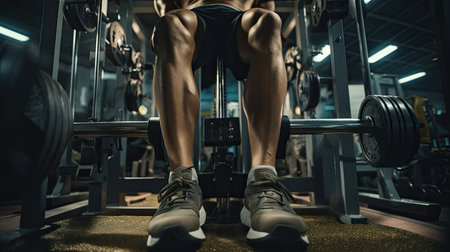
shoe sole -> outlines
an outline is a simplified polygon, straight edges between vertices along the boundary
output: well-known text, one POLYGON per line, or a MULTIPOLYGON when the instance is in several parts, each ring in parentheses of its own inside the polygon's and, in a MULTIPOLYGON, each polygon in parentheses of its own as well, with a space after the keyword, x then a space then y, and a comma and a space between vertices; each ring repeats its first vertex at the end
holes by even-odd
POLYGON ((171 226, 162 229, 159 238, 153 238, 149 235, 147 242, 147 251, 195 251, 199 249, 204 239, 198 238, 195 236, 204 236, 203 232, 200 227, 197 231, 188 232, 183 226, 179 225, 171 226))
MULTIPOLYGON (((199 249, 202 243, 205 239, 205 236, 200 226, 199 228, 200 229, 194 231, 188 232, 184 226, 178 225, 174 225, 166 227, 160 231, 160 237, 153 237, 149 234, 147 241, 147 251, 195 251, 199 249)), ((206 212, 203 207, 200 210, 199 217, 200 225, 201 226, 206 222, 206 212)))
POLYGON ((246 237, 249 244, 258 250, 267 251, 305 251, 309 244, 309 240, 305 234, 302 235, 298 230, 298 229, 292 226, 281 224, 276 225, 272 228, 270 232, 264 232, 253 230, 251 227, 251 216, 250 212, 247 208, 243 207, 240 214, 242 224, 250 228, 246 237))
POLYGON ((255 248, 259 250, 266 251, 306 251, 309 244, 309 242, 306 235, 301 235, 299 231, 295 227, 284 225, 279 224, 274 226, 271 231, 264 236, 255 239, 251 239, 254 233, 253 232, 264 233, 252 230, 254 229, 250 229, 247 235, 247 240, 250 245, 255 248))

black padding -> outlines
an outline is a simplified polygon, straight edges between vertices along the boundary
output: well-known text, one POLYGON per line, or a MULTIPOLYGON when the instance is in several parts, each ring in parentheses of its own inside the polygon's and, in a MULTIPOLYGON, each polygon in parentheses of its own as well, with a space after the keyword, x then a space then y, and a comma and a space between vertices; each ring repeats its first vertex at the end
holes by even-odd
POLYGON ((281 123, 280 133, 277 150, 276 157, 278 159, 284 159, 286 154, 286 144, 290 137, 290 122, 288 117, 283 115, 281 123))

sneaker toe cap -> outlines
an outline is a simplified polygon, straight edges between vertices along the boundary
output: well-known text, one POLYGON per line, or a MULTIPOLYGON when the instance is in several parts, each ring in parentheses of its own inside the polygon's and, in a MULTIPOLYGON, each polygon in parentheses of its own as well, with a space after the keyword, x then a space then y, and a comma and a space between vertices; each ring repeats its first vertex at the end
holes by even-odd
POLYGON ((194 211, 190 209, 174 209, 174 210, 164 213, 158 215, 152 218, 147 228, 149 234, 154 237, 159 237, 161 230, 168 227, 173 226, 182 226, 189 232, 197 230, 200 226, 198 214, 194 211))
POLYGON ((251 225, 252 229, 263 232, 270 232, 274 226, 279 224, 283 225, 292 226, 298 229, 301 234, 303 234, 307 231, 306 225, 302 218, 296 214, 284 211, 276 211, 272 209, 262 209, 254 213, 251 219, 251 225))

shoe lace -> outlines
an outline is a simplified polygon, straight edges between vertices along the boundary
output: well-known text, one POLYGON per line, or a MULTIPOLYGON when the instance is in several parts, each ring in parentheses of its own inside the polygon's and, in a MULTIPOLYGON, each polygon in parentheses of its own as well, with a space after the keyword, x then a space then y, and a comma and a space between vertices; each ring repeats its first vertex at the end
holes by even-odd
POLYGON ((273 203, 277 203, 281 205, 285 205, 283 200, 283 196, 287 198, 289 202, 296 202, 296 200, 285 186, 281 183, 282 179, 268 172, 265 180, 257 181, 253 182, 253 186, 257 187, 259 192, 264 192, 257 197, 260 198, 264 198, 271 199, 273 203), (271 191, 273 193, 267 193, 271 191), (275 197, 276 194, 279 197, 275 197))
POLYGON ((170 206, 174 204, 179 202, 180 203, 186 202, 187 198, 187 194, 191 191, 189 182, 180 178, 176 178, 170 183, 163 187, 158 196, 158 201, 160 204, 162 200, 168 199, 167 204, 170 206))

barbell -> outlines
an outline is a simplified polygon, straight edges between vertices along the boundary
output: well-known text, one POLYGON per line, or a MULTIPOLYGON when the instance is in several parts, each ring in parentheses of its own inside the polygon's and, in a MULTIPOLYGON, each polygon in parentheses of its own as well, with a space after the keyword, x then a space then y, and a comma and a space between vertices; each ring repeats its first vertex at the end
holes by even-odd
MULTIPOLYGON (((287 129, 290 134, 341 134, 358 133, 360 137, 360 144, 365 157, 370 164, 375 167, 387 167, 400 166, 409 162, 417 151, 419 144, 420 137, 419 132, 419 124, 412 108, 404 99, 394 96, 388 96, 372 95, 366 97, 362 103, 359 113, 359 119, 346 118, 330 119, 290 119, 288 127, 281 127, 287 129)), ((78 122, 74 123, 73 132, 73 137, 99 137, 104 136, 127 137, 151 137, 152 134, 160 134, 155 131, 156 127, 149 124, 159 124, 159 118, 153 117, 147 122, 143 121, 101 122, 78 122)))

